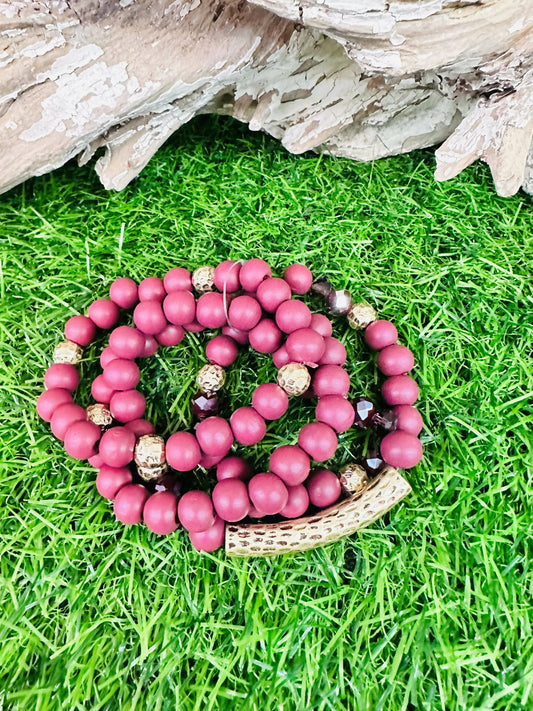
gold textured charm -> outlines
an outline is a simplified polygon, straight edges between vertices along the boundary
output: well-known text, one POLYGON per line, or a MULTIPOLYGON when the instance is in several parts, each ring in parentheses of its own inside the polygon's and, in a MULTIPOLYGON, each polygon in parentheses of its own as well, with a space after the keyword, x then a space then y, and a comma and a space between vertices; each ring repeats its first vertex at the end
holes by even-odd
POLYGON ((134 457, 139 475, 146 481, 151 481, 157 479, 164 474, 167 469, 166 459, 165 444, 164 439, 158 435, 148 434, 140 437, 137 442, 135 449, 134 457))
POLYGON ((93 422, 99 426, 102 431, 109 427, 113 423, 113 418, 109 409, 103 403, 98 403, 86 407, 87 419, 93 422))
POLYGON ((355 303, 350 308, 347 314, 347 316, 349 323, 352 328, 360 330, 366 328, 371 323, 377 320, 377 315, 372 306, 364 303, 355 303))
POLYGON ((293 396, 299 396, 306 392, 310 385, 311 381, 311 377, 308 369, 304 364, 292 362, 285 365, 280 368, 278 372, 277 379, 278 384, 283 388, 288 395, 293 396))
POLYGON ((70 364, 75 365, 80 362, 83 356, 83 350, 81 346, 69 340, 58 343, 55 347, 53 353, 53 363, 70 364))
POLYGON ((351 463, 342 467, 339 472, 339 478, 342 490, 347 494, 354 495, 361 493, 368 485, 369 481, 367 473, 363 467, 355 463, 351 463))
POLYGON ((224 385, 226 378, 225 370, 221 366, 214 364, 207 364, 200 369, 196 379, 196 383, 201 392, 206 395, 212 395, 221 389, 224 385))
POLYGON ((210 266, 202 266, 195 270, 192 275, 192 285, 197 292, 202 293, 210 292, 215 290, 214 280, 215 268, 210 266))

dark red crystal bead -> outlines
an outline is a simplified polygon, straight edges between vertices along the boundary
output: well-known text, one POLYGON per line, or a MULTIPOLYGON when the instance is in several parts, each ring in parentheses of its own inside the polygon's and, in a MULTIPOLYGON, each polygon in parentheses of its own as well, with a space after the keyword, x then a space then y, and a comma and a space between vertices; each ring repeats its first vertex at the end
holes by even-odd
POLYGON ((376 412, 372 417, 372 425, 380 428, 388 432, 394 431, 397 427, 397 422, 398 418, 396 414, 389 410, 381 413, 376 412))
POLYGON ((199 392, 192 397, 191 401, 193 414, 198 420, 202 420, 213 415, 216 415, 218 411, 219 403, 217 396, 213 395, 209 396, 199 392))
POLYGON ((178 499, 181 495, 181 490, 182 488, 180 480, 176 477, 169 474, 165 474, 156 481, 155 488, 155 492, 164 491, 169 491, 175 495, 178 499))
POLYGON ((370 426, 376 413, 375 406, 370 400, 364 397, 360 397, 353 400, 352 402, 355 412, 354 426, 361 428, 365 428, 370 426))
POLYGON ((377 451, 373 450, 369 450, 363 460, 362 465, 366 471, 370 476, 374 476, 378 474, 383 468, 385 466, 385 462, 378 453, 377 451))

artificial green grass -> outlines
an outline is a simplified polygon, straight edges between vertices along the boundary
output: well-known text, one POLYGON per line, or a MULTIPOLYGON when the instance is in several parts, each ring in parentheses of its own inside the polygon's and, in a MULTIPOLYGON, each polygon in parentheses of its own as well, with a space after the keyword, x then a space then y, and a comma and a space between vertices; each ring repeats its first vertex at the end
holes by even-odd
MULTIPOLYGON (((27 183, 0 197, 1 300, 0 543, 0 708, 5 709, 330 709, 521 709, 533 703, 532 580, 532 401, 533 394, 532 199, 522 194, 504 200, 495 194, 487 168, 476 164, 450 183, 434 183, 432 152, 419 152, 366 165, 316 155, 290 156, 274 141, 226 119, 202 118, 182 129, 154 158, 136 181, 119 194, 104 191, 89 168, 68 167, 27 183), (114 277, 161 275, 171 266, 197 267, 231 257, 263 256, 278 273, 291 261, 302 261, 397 323, 401 337, 416 353, 425 458, 408 476, 414 492, 380 521, 353 537, 315 551, 272 559, 237 559, 194 552, 182 531, 161 539, 141 527, 125 528, 114 520, 111 505, 95 492, 93 468, 70 459, 33 410, 44 372, 66 319, 105 294, 114 277)), ((203 362, 203 338, 193 335, 184 346, 163 350, 143 366, 142 388, 161 434, 189 426, 194 374, 203 362)), ((229 374, 227 409, 247 402, 255 383, 274 376, 269 359, 243 353, 229 374)), ((359 336, 338 322, 336 327, 348 349, 353 394, 378 394, 380 380, 359 336)), ((294 402, 289 413, 249 455, 259 467, 275 443, 294 441, 298 423, 311 418, 312 406, 294 402)), ((360 456, 366 438, 353 434, 344 436, 336 465, 360 456)), ((98 341, 81 368, 85 379, 96 374, 98 341)), ((88 403, 87 388, 82 387, 79 401, 88 403)))

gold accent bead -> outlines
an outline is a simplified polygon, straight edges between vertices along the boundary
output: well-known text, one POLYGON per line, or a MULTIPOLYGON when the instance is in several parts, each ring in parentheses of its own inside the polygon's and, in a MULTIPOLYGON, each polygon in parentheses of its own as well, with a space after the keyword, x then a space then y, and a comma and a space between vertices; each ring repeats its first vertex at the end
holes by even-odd
POLYGON ((220 390, 224 386, 226 379, 226 374, 224 370, 221 366, 214 364, 207 364, 201 368, 197 375, 196 383, 201 392, 206 395, 211 395, 220 390))
POLYGON ((354 463, 350 463, 341 468, 338 474, 342 490, 346 493, 351 495, 361 493, 367 486, 369 481, 367 473, 363 467, 354 463))
POLYGON ((373 307, 364 303, 356 303, 351 306, 347 314, 347 316, 349 323, 352 328, 360 330, 366 328, 371 323, 377 320, 377 314, 373 307))
POLYGON ((215 268, 210 266, 202 266, 195 270, 192 275, 192 285, 197 292, 202 293, 210 292, 215 290, 214 280, 215 268))
POLYGON ((58 343, 55 347, 53 353, 53 363, 70 364, 75 365, 80 362, 83 356, 83 349, 80 345, 68 340, 58 343))
POLYGON ((134 454, 134 458, 139 475, 146 481, 152 481, 157 479, 165 473, 167 469, 165 446, 165 442, 163 438, 157 435, 150 434, 139 437, 137 441, 134 454))
POLYGON ((283 388, 288 395, 293 396, 299 396, 306 392, 310 385, 311 381, 311 377, 308 369, 304 364, 292 362, 285 365, 280 368, 278 372, 277 379, 278 384, 283 388))
POLYGON ((103 431, 111 425, 114 420, 108 407, 101 403, 97 403, 86 407, 87 419, 98 425, 101 429, 103 431))

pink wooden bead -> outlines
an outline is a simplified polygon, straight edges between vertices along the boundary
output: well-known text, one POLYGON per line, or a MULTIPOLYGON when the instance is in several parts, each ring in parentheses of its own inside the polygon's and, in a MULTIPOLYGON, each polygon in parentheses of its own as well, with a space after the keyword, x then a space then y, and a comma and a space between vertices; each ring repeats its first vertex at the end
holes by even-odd
POLYGON ((333 457, 336 451, 338 444, 337 436, 332 428, 321 422, 310 423, 302 428, 298 437, 298 444, 314 461, 321 462, 333 457))
POLYGON ((147 434, 153 434, 155 431, 154 425, 147 420, 143 419, 134 419, 124 424, 124 427, 128 429, 134 433, 137 438, 147 434))
POLYGON ((145 412, 146 404, 144 396, 138 390, 132 389, 115 393, 110 399, 109 408, 113 417, 120 422, 124 423, 141 418, 145 412))
POLYGON ((332 332, 333 328, 331 321, 323 314, 313 313, 312 316, 310 327, 325 338, 332 336, 332 332))
POLYGON ((161 302, 166 296, 166 291, 162 280, 157 277, 148 277, 141 281, 138 288, 138 293, 139 301, 157 301, 161 302))
POLYGON ((110 288, 110 299, 121 308, 129 309, 137 303, 138 299, 138 286, 132 279, 126 278, 120 278, 113 282, 110 288))
POLYGON ((409 348, 401 345, 394 344, 388 346, 381 350, 378 356, 377 363, 380 370, 387 376, 399 375, 407 373, 414 367, 414 357, 409 348))
POLYGON ((289 402, 288 395, 281 387, 274 383, 265 383, 258 386, 255 390, 252 397, 252 406, 265 420, 275 420, 284 415, 288 408, 289 402))
POLYGON ((178 514, 179 520, 185 529, 190 532, 199 532, 204 531, 211 527, 215 521, 215 514, 213 508, 212 501, 208 494, 202 491, 193 490, 186 493, 181 497, 178 503, 178 514))
POLYGON ((124 467, 115 468, 104 464, 99 469, 96 480, 96 487, 99 493, 105 498, 112 500, 115 498, 119 490, 124 486, 132 482, 132 473, 128 468, 124 467))
POLYGON ((320 508, 324 508, 333 504, 338 500, 341 492, 341 487, 339 479, 336 474, 329 470, 325 469, 319 469, 311 473, 306 483, 306 485, 311 503, 320 508))
POLYGON ((161 332, 168 324, 160 301, 152 300, 143 300, 135 307, 134 314, 134 323, 141 332, 148 335, 155 335, 161 332))
POLYGON ((222 328, 222 334, 231 338, 239 344, 244 345, 248 344, 249 340, 249 336, 248 332, 242 331, 231 326, 227 325, 222 328))
POLYGON ((106 384, 114 390, 128 390, 133 388, 138 384, 140 377, 140 371, 137 365, 133 360, 118 358, 111 361, 103 371, 103 376, 106 384))
POLYGON ((338 433, 344 432, 349 429, 353 425, 355 418, 355 411, 353 406, 348 400, 341 396, 332 395, 321 397, 319 400, 316 409, 316 419, 326 424, 333 428, 338 433))
POLYGON ((309 506, 309 495, 306 488, 302 483, 297 485, 287 487, 288 493, 288 499, 287 503, 280 513, 283 517, 291 519, 297 518, 304 515, 309 506))
POLYGON ((203 453, 202 454, 199 465, 200 466, 207 470, 211 469, 217 466, 220 461, 224 458, 224 455, 211 456, 203 453))
POLYGON ((341 366, 335 365, 322 365, 317 368, 314 374, 312 383, 313 391, 319 398, 327 395, 334 395, 347 396, 350 386, 350 380, 347 372, 341 366))
POLYGON ((178 471, 190 471, 200 464, 201 457, 201 453, 199 444, 195 436, 188 432, 176 432, 169 437, 166 444, 166 456, 168 464, 174 469, 178 471))
POLYGON ((243 458, 235 456, 224 457, 218 464, 217 469, 217 480, 221 481, 225 479, 236 478, 246 481, 251 477, 252 473, 251 467, 243 458))
POLYGON ((172 324, 168 324, 165 328, 156 335, 157 342, 163 346, 170 347, 178 345, 182 340, 185 334, 183 327, 172 324))
POLYGON ((236 522, 241 520, 247 516, 250 506, 250 501, 246 484, 238 478, 226 478, 216 484, 213 490, 212 497, 214 507, 219 517, 228 522, 236 522))
POLYGON ((63 440, 68 429, 74 422, 86 420, 86 411, 82 407, 77 405, 72 402, 66 402, 66 403, 59 405, 54 411, 50 421, 51 430, 55 437, 61 440, 63 440))
POLYGON ((53 388, 43 392, 39 397, 36 404, 37 412, 41 418, 47 422, 50 422, 55 411, 60 405, 67 403, 72 403, 73 401, 71 392, 62 388, 53 388))
POLYGON ((198 332, 202 332, 205 328, 205 326, 201 324, 196 321, 193 321, 193 322, 186 324, 183 325, 183 327, 186 331, 191 332, 197 333, 198 332))
POLYGON ((159 344, 157 340, 152 335, 144 334, 144 346, 142 351, 139 356, 141 358, 147 358, 153 355, 157 352, 159 344))
POLYGON ((239 277, 241 269, 241 264, 233 260, 227 260, 222 262, 215 268, 214 279, 215 286, 222 294, 226 289, 226 293, 231 293, 240 290, 240 282, 239 277))
POLYGON ((212 552, 224 545, 225 535, 225 523, 220 517, 216 517, 215 521, 211 527, 205 531, 199 532, 189 532, 189 536, 191 543, 197 550, 207 552, 212 552))
POLYGON ((127 525, 134 525, 141 522, 144 505, 150 495, 147 489, 142 484, 127 484, 117 491, 114 501, 114 512, 117 519, 127 525))
POLYGON ((230 418, 230 422, 234 437, 240 444, 248 446, 256 444, 263 439, 266 433, 266 425, 265 421, 258 412, 251 407, 242 407, 235 410, 230 418))
POLYGON ((211 339, 207 345, 206 350, 206 355, 210 363, 219 365, 223 367, 229 366, 237 358, 238 350, 236 343, 231 337, 220 335, 211 339))
POLYGON ((380 449, 382 458, 391 466, 397 468, 410 468, 418 464, 422 457, 423 453, 422 445, 420 441, 416 436, 400 430, 397 430, 386 435, 382 440, 380 449))
POLYGON ((261 353, 272 353, 279 348, 282 340, 282 333, 272 319, 262 319, 254 328, 249 331, 248 335, 250 346, 255 350, 261 353))
POLYGON ((245 262, 240 271, 239 278, 242 288, 247 291, 251 292, 255 292, 262 281, 272 275, 269 265, 263 260, 258 258, 254 258, 245 262))
POLYGON ((196 312, 196 320, 203 326, 210 329, 215 329, 220 328, 227 323, 227 319, 224 304, 224 299, 223 295, 217 292, 209 292, 201 295, 197 301, 196 312))
POLYGON ((291 299, 291 288, 284 279, 274 277, 270 277, 261 282, 257 288, 257 299, 265 311, 271 312, 275 312, 280 304, 291 299))
POLYGON ((196 436, 201 449, 204 453, 212 456, 225 455, 229 450, 233 443, 233 435, 232 430, 229 424, 225 419, 215 416, 207 418, 199 423, 196 428, 196 436))
POLYGON ((308 292, 311 287, 313 280, 312 272, 303 264, 292 264, 285 269, 284 278, 287 282, 294 293, 299 294, 304 294, 308 292))
POLYGON ((103 370, 113 360, 119 358, 108 345, 102 351, 100 357, 100 364, 103 370))
POLYGON ((398 430, 401 430, 416 436, 420 433, 423 427, 423 420, 421 415, 417 409, 409 405, 398 405, 392 409, 397 418, 397 422, 396 426, 398 430))
POLYGON ((107 330, 114 326, 119 316, 119 307, 113 301, 106 299, 98 299, 89 306, 88 315, 95 325, 100 328, 107 330))
POLYGON ((108 385, 102 373, 94 379, 91 385, 91 392, 92 396, 97 403, 109 404, 110 400, 116 391, 108 385))
POLYGON ((160 491, 151 495, 147 500, 144 506, 143 513, 143 519, 149 530, 159 535, 168 535, 177 529, 178 525, 177 516, 177 498, 171 491, 160 491))
POLYGON ((92 341, 96 334, 96 327, 92 320, 88 317, 79 315, 72 317, 66 322, 64 332, 67 339, 81 346, 86 346, 92 341))
POLYGON ((97 469, 100 469, 104 464, 103 460, 100 454, 98 453, 97 453, 92 456, 88 458, 88 463, 93 467, 97 469))
POLYGON ((281 479, 273 473, 261 473, 254 476, 248 483, 248 493, 254 507, 266 515, 274 515, 280 512, 286 505, 288 501, 288 492, 287 488, 281 479))
POLYGON ((285 365, 291 361, 286 348, 284 344, 280 348, 273 353, 273 362, 276 368, 280 368, 285 365))
POLYGON ((282 479, 284 483, 290 486, 295 486, 303 482, 309 474, 310 468, 310 461, 309 457, 300 447, 293 445, 284 445, 279 447, 271 454, 269 466, 271 471, 282 479))
POLYGON ((389 405, 413 405, 419 397, 419 388, 416 382, 409 375, 396 375, 386 379, 382 386, 382 393, 385 400, 389 405))
POLYGON ((105 464, 114 467, 124 467, 132 461, 136 439, 135 433, 123 426, 115 426, 104 432, 100 441, 99 452, 105 464))
POLYGON ((78 387, 79 381, 79 374, 75 366, 71 364, 61 363, 54 363, 45 371, 44 382, 47 389, 60 388, 73 392, 78 387))
POLYGON ((376 320, 366 327, 364 336, 367 343, 373 350, 380 350, 395 343, 398 338, 398 333, 394 324, 386 320, 376 320))
POLYGON ((347 354, 346 349, 339 339, 331 337, 324 338, 325 348, 324 352, 319 362, 320 365, 324 365, 328 364, 335 365, 345 365, 347 358, 347 354))
POLYGON ((323 337, 311 328, 302 328, 292 332, 288 335, 285 345, 289 356, 292 362, 298 362, 313 365, 318 364, 325 351, 325 342, 323 337))
POLYGON ((196 315, 196 301, 192 292, 184 290, 178 290, 170 293, 163 301, 163 309, 165 316, 169 322, 175 325, 183 325, 192 323, 195 319, 196 315))
POLYGON ((277 326, 284 332, 288 334, 302 328, 307 328, 310 326, 312 315, 306 304, 299 300, 293 299, 282 303, 276 311, 275 318, 277 326))
POLYGON ((260 303, 254 298, 247 295, 234 297, 229 306, 228 317, 229 324, 235 328, 244 331, 249 331, 255 327, 260 321, 262 313, 260 303))
POLYGON ((176 291, 180 291, 184 290, 188 291, 192 291, 192 281, 190 273, 187 269, 181 267, 177 267, 168 271, 163 280, 165 291, 169 294, 176 291))
POLYGON ((96 445, 100 439, 101 435, 101 429, 93 422, 80 420, 73 423, 66 431, 64 438, 64 443, 65 449, 70 456, 77 459, 87 459, 96 453, 96 445))
POLYGON ((109 344, 111 348, 119 357, 129 359, 134 359, 138 357, 143 353, 145 346, 145 338, 143 334, 135 328, 128 326, 119 326, 112 331, 110 335, 109 344))

